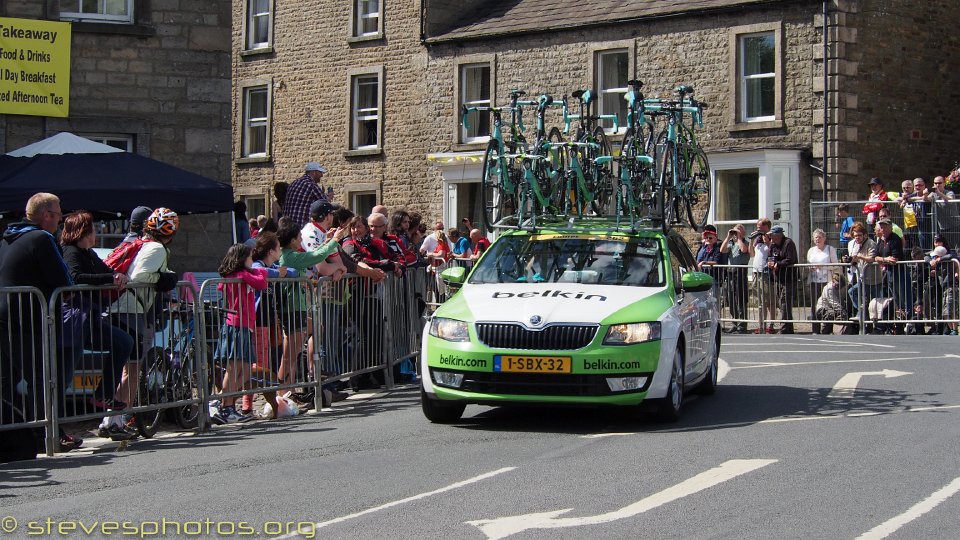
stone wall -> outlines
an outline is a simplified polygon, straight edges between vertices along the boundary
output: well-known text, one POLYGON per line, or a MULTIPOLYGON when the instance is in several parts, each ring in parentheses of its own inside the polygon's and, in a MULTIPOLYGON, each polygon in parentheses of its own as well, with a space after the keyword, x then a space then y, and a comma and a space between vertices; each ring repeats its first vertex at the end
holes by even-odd
POLYGON ((837 32, 837 41, 843 45, 843 62, 836 67, 838 92, 842 95, 837 106, 838 121, 847 129, 841 136, 840 155, 847 159, 839 165, 846 174, 843 187, 863 199, 867 193, 866 180, 876 175, 883 178, 888 188, 897 191, 903 179, 921 176, 929 181, 933 176, 946 174, 960 158, 957 142, 957 127, 960 123, 960 110, 954 104, 960 101, 960 32, 960 4, 950 0, 915 2, 900 0, 862 0, 858 1, 840 1, 836 7, 840 13, 837 21, 847 27, 837 32))
MULTIPOLYGON (((72 35, 71 98, 69 119, 6 115, 0 119, 0 149, 6 152, 59 132, 133 134, 136 152, 222 182, 230 182, 231 165, 230 42, 231 4, 229 0, 146 0, 137 2, 137 21, 129 25, 74 23, 72 35)), ((183 238, 173 244, 174 257, 189 262, 194 268, 173 264, 177 269, 213 270, 231 240, 218 229, 218 217, 184 219, 183 238)), ((9 17, 58 19, 59 2, 46 0, 17 0, 0 4, 0 15, 9 17)))
POLYGON ((334 186, 342 202, 352 192, 376 189, 380 200, 393 207, 423 208, 427 202, 439 201, 439 187, 426 171, 426 157, 437 134, 426 130, 424 120, 446 112, 424 103, 424 95, 434 89, 424 88, 424 74, 429 68, 426 54, 419 42, 419 6, 414 2, 384 2, 384 38, 357 42, 348 41, 351 15, 350 2, 331 0, 310 0, 294 3, 275 2, 273 51, 267 54, 241 55, 244 0, 234 0, 233 41, 234 158, 239 157, 241 81, 266 77, 272 80, 271 160, 260 163, 234 163, 235 191, 244 194, 266 194, 277 181, 291 182, 301 175, 306 161, 319 161, 329 169, 323 184, 334 186), (383 67, 385 95, 381 153, 375 155, 347 156, 350 89, 349 69, 383 67))

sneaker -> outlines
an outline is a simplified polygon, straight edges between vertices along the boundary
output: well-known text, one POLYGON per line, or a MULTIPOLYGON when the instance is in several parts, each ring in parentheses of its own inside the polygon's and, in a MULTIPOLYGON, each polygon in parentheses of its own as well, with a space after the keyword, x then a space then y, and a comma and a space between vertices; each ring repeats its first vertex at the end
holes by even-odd
POLYGON ((252 419, 252 416, 240 414, 233 406, 228 406, 220 409, 219 415, 225 423, 241 423, 246 422, 252 419))
POLYGON ((102 438, 108 438, 114 441, 128 441, 137 438, 139 434, 133 430, 122 427, 112 422, 107 428, 100 427, 97 434, 102 438))

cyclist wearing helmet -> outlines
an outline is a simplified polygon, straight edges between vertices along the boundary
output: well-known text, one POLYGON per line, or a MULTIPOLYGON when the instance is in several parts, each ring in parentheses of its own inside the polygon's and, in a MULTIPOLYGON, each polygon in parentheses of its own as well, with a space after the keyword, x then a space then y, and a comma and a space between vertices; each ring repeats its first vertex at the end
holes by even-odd
MULTIPOLYGON (((153 327, 147 323, 155 318, 150 316, 158 291, 165 292, 175 287, 177 277, 167 266, 169 254, 167 247, 179 228, 179 216, 168 208, 161 207, 154 210, 144 223, 141 239, 143 243, 129 267, 127 288, 117 300, 108 308, 117 325, 129 333, 140 346, 134 348, 126 366, 116 395, 118 399, 128 404, 137 404, 138 372, 137 364, 143 356, 146 347, 153 343, 153 327)), ((110 420, 119 425, 125 425, 124 420, 116 416, 104 420, 101 428, 108 428, 110 420)))

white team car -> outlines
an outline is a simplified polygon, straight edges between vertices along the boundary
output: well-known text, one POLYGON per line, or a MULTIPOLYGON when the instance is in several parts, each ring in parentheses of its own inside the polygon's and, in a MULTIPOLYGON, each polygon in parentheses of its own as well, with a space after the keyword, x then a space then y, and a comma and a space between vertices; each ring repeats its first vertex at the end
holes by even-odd
POLYGON ((681 414, 685 393, 693 388, 709 395, 716 390, 720 342, 719 313, 711 276, 694 270, 697 264, 680 234, 655 230, 619 230, 609 223, 590 223, 509 231, 498 238, 468 274, 464 268, 450 268, 442 274, 450 285, 460 285, 460 290, 436 311, 421 337, 422 411, 432 422, 452 422, 460 419, 467 404, 501 405, 521 403, 628 406, 651 411, 662 420, 676 420, 681 414))

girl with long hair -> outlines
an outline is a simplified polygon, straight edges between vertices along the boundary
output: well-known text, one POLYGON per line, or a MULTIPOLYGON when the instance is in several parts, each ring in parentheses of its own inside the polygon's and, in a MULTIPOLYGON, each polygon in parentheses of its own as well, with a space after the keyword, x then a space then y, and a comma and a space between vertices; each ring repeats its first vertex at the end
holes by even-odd
MULTIPOLYGON (((262 291, 267 288, 267 271, 262 268, 253 268, 252 249, 243 244, 235 244, 229 248, 218 269, 219 274, 224 278, 239 279, 240 283, 219 283, 217 289, 222 292, 228 313, 221 331, 214 359, 226 365, 222 386, 224 394, 236 392, 251 378, 251 367, 256 361, 253 334, 256 318, 255 298, 254 291, 262 291)), ((213 421, 222 424, 249 421, 252 416, 240 414, 235 407, 236 397, 223 397, 218 414, 211 417, 213 421)))

